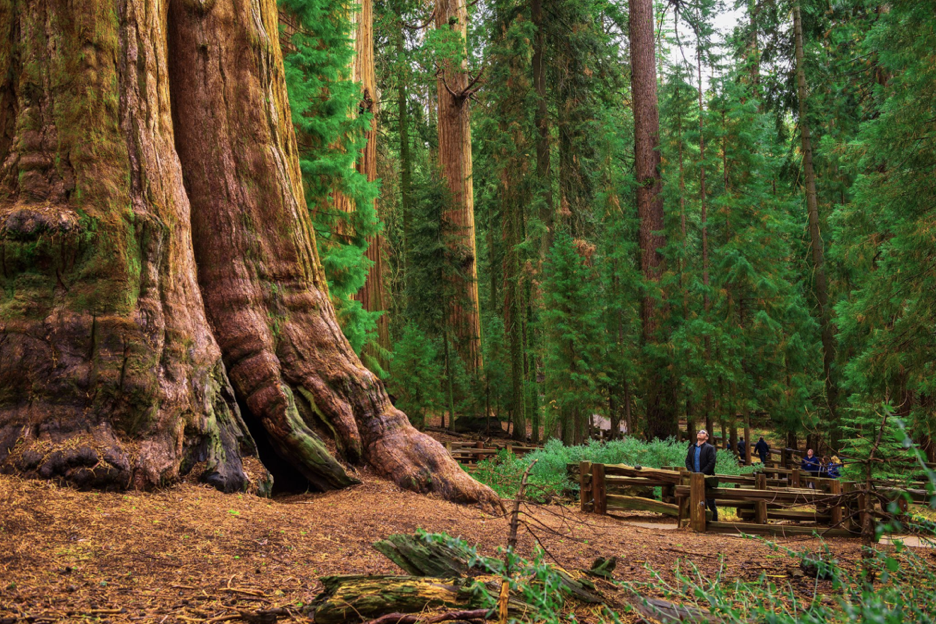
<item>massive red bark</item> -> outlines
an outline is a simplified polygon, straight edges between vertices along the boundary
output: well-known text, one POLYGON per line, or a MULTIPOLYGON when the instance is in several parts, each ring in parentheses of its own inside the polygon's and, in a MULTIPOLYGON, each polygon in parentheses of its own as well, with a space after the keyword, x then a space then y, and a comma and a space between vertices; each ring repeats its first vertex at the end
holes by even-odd
POLYGON ((437 442, 415 431, 391 404, 378 380, 361 365, 339 330, 328 297, 300 184, 298 157, 287 104, 274 0, 174 0, 167 6, 150 0, 122 0, 116 14, 105 0, 70 5, 48 1, 0 5, 0 24, 16 26, 0 34, 0 74, 17 97, 5 100, 0 126, 14 138, 4 143, 1 205, 3 266, 0 415, 0 464, 3 468, 92 486, 145 487, 177 479, 192 463, 202 462, 206 479, 230 490, 248 483, 239 458, 254 451, 220 361, 222 356, 243 412, 283 458, 321 490, 354 482, 313 429, 329 431, 345 461, 366 461, 401 485, 463 501, 496 502, 496 495, 467 476, 437 442))
MULTIPOLYGON (((221 363, 220 351, 206 323, 195 275, 189 228, 189 205, 173 143, 163 30, 165 14, 143 0, 121 2, 116 12, 109 2, 62 3, 42 1, 12 3, 0 2, 0 71, 3 99, 0 115, 0 248, 3 286, 0 305, 0 461, 2 469, 46 478, 61 477, 80 485, 99 487, 154 486, 176 478, 200 462, 203 479, 225 489, 240 489, 248 483, 240 458, 253 452, 221 363)), ((253 475, 258 483, 265 477, 259 470, 253 475)))

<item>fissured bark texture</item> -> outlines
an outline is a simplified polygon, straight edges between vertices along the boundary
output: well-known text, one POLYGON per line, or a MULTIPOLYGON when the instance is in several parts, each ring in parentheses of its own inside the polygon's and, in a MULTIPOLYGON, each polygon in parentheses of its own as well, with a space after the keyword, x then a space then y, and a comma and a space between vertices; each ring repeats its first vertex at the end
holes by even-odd
MULTIPOLYGON (((345 461, 365 461, 406 488, 436 492, 453 500, 497 504, 496 494, 467 476, 438 443, 411 428, 404 415, 392 407, 379 381, 360 364, 339 329, 328 297, 301 188, 294 135, 289 119, 274 0, 139 0, 64 2, 0 0, 0 107, 0 265, 4 287, 0 296, 0 463, 4 469, 44 477, 60 477, 85 486, 146 487, 171 481, 197 465, 204 479, 224 489, 243 489, 251 484, 240 459, 256 452, 241 415, 260 424, 276 451, 319 489, 339 488, 354 482, 313 429, 330 431, 345 461)), ((260 463, 251 475, 258 486, 267 481, 260 463)))
MULTIPOLYGON (((477 252, 474 216, 473 173, 469 98, 466 90, 470 87, 466 59, 457 67, 447 61, 443 63, 437 79, 438 112, 437 117, 440 169, 451 195, 451 204, 442 216, 453 232, 451 245, 457 258, 459 274, 450 276, 454 296, 448 307, 446 323, 452 331, 457 351, 471 375, 477 375, 482 366, 481 337, 477 275, 477 252)), ((437 30, 450 28, 460 39, 460 45, 464 49, 467 32, 468 14, 466 0, 435 0, 435 25, 437 30)))
POLYGON ((421 491, 435 491, 453 500, 495 502, 495 494, 466 475, 437 442, 413 429, 403 414, 392 407, 380 381, 362 365, 341 333, 327 294, 326 280, 315 252, 314 237, 303 197, 298 157, 288 106, 277 29, 277 11, 273 0, 232 0, 204 10, 198 4, 175 1, 170 9, 170 72, 177 146, 192 207, 193 236, 199 279, 211 325, 222 350, 234 388, 247 405, 250 417, 261 421, 280 455, 322 489, 341 487, 351 481, 312 430, 322 424, 332 433, 340 454, 350 462, 366 461, 402 486, 421 491))
MULTIPOLYGON (((190 241, 189 207, 173 142, 163 29, 166 14, 144 0, 64 2, 2 0, 0 6, 0 282, 0 470, 63 480, 85 487, 144 488, 171 481, 195 468, 205 481, 225 490, 242 490, 250 485, 240 459, 255 452, 224 372, 219 349, 206 324, 190 241)), ((261 467, 253 474, 256 486, 266 479, 261 467)))
MULTIPOLYGON (((659 285, 663 274, 664 218, 661 172, 661 155, 659 149, 659 119, 653 25, 654 17, 652 0, 629 0, 629 24, 635 140, 635 166, 637 182, 637 199, 641 269, 645 279, 650 285, 641 302, 641 314, 644 346, 657 345, 666 340, 659 336, 665 311, 665 302, 659 301, 662 292, 659 285)), ((647 365, 651 368, 645 387, 645 399, 648 433, 650 437, 662 439, 678 435, 678 423, 675 408, 674 384, 665 361, 649 353, 647 365)))

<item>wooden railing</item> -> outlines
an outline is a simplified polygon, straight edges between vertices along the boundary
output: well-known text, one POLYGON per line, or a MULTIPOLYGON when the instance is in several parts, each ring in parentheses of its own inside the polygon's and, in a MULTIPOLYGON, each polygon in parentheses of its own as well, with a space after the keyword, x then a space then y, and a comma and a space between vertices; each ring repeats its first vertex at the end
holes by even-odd
POLYGON ((514 444, 510 443, 485 445, 482 441, 476 442, 446 442, 445 447, 454 459, 459 462, 465 464, 474 464, 482 460, 491 458, 501 451, 506 449, 518 456, 522 456, 540 448, 534 446, 514 444))
MULTIPOLYGON (((853 483, 833 479, 813 477, 796 470, 778 471, 770 478, 767 471, 749 475, 716 475, 720 486, 706 489, 704 475, 681 469, 656 469, 582 462, 568 465, 570 475, 580 483, 580 511, 601 514, 622 510, 626 511, 643 510, 672 516, 680 525, 686 518, 693 531, 783 535, 812 534, 815 530, 826 536, 855 536, 864 520, 865 507, 858 503, 861 513, 853 513, 855 509, 846 510, 844 493, 856 487, 853 483), (715 500, 717 508, 735 508, 742 522, 712 522, 705 508, 705 497, 715 500), (661 500, 622 491, 626 488, 661 487, 661 500), (810 522, 813 526, 786 524, 790 522, 810 522), (770 524, 771 520, 788 522, 784 524, 770 524)), ((894 488, 895 496, 904 491, 894 488)))
POLYGON ((688 485, 681 485, 676 488, 676 496, 687 509, 690 528, 698 532, 719 532, 780 535, 811 534, 816 531, 830 537, 840 536, 845 537, 856 535, 843 527, 842 482, 832 479, 820 480, 828 483, 815 483, 815 488, 779 487, 768 486, 766 475, 762 474, 757 475, 755 488, 705 488, 705 475, 691 472, 688 485), (709 522, 705 514, 705 498, 714 499, 718 507, 735 507, 743 522, 709 522), (814 523, 821 526, 804 526, 785 524, 770 524, 769 520, 778 520, 814 523), (814 509, 802 510, 804 506, 814 509))
POLYGON ((632 511, 641 510, 660 513, 678 518, 679 508, 675 501, 675 488, 680 484, 682 476, 679 472, 660 469, 639 468, 625 465, 609 465, 587 462, 569 465, 570 477, 578 479, 580 487, 580 507, 582 511, 605 514, 610 510, 632 511), (624 488, 646 488, 649 487, 662 487, 662 500, 623 493, 624 488))

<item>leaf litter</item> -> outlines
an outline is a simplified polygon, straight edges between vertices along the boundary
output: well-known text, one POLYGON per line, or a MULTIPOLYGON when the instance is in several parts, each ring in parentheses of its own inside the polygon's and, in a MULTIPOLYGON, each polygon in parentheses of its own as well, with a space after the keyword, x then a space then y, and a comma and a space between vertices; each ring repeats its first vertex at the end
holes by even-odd
MULTIPOLYGON (((362 485, 336 492, 299 494, 266 499, 244 494, 223 494, 205 486, 185 483, 157 492, 83 492, 51 483, 0 475, 0 623, 89 622, 205 622, 262 621, 263 611, 288 621, 311 622, 303 610, 320 590, 319 576, 335 574, 400 574, 395 565, 372 548, 373 543, 394 533, 444 532, 478 545, 480 553, 495 556, 508 537, 507 519, 472 508, 409 492, 365 470, 362 485)), ((669 576, 678 558, 689 558, 705 573, 713 574, 724 565, 723 576, 752 580, 762 573, 778 579, 786 576, 788 563, 775 559, 770 548, 760 541, 634 527, 613 518, 582 514, 575 507, 524 505, 518 551, 528 557, 539 542, 551 558, 566 569, 589 568, 596 557, 617 556, 620 562, 613 576, 619 580, 650 581, 649 565, 669 576)), ((858 561, 861 545, 856 539, 826 541, 841 563, 858 561)), ((816 539, 786 539, 777 542, 816 548, 816 539)), ((580 622, 598 621, 592 610, 578 613, 580 622)), ((802 592, 811 593, 817 586, 802 580, 802 592)))

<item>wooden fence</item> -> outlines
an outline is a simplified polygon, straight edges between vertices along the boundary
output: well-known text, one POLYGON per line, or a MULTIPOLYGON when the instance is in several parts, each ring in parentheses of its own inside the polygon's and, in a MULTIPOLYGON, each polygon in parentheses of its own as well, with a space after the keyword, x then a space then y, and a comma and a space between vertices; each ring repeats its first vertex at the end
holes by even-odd
POLYGON ((540 448, 535 446, 523 445, 509 443, 485 445, 482 441, 475 442, 446 442, 445 447, 455 460, 464 464, 475 464, 479 461, 493 457, 499 452, 505 449, 518 456, 522 456, 540 448))
MULTIPOLYGON (((698 532, 746 533, 776 535, 803 535, 817 531, 828 537, 854 536, 866 519, 867 505, 859 500, 855 508, 846 509, 843 494, 856 485, 834 479, 812 477, 807 473, 780 469, 749 475, 717 475, 720 486, 706 489, 704 475, 681 470, 655 469, 581 462, 567 466, 580 485, 580 510, 604 515, 611 511, 645 510, 671 516, 680 524, 687 519, 690 528, 698 532), (731 507, 737 510, 741 522, 712 522, 705 506, 706 496, 714 500, 719 508, 731 507), (635 495, 635 489, 661 487, 661 501, 648 496, 635 495), (813 526, 794 525, 788 522, 809 523, 813 526)), ((893 488, 894 497, 905 491, 893 488)))

